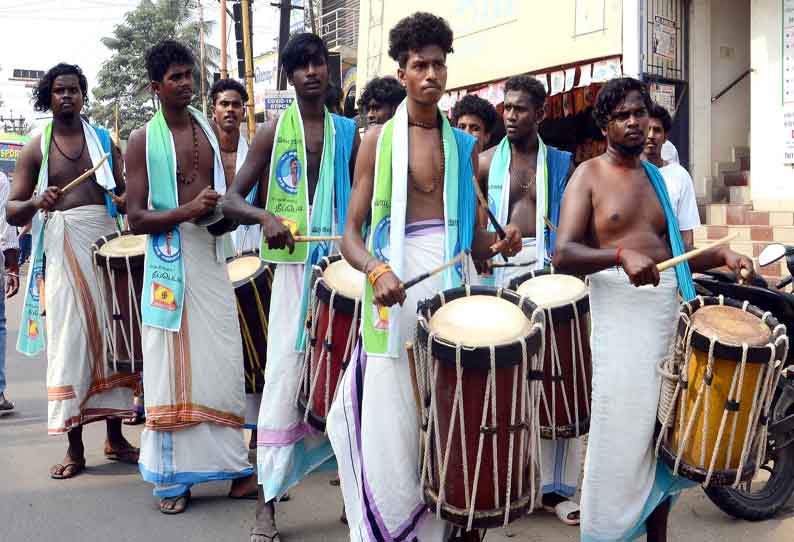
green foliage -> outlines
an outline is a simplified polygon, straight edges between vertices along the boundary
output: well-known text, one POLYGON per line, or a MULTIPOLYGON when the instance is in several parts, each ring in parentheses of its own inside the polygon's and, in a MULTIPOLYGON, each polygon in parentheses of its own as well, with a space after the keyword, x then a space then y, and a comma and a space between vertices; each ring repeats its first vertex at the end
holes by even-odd
POLYGON ((119 103, 119 126, 121 139, 127 139, 132 130, 146 123, 158 106, 156 98, 150 88, 145 66, 145 54, 150 47, 162 40, 168 38, 179 40, 193 50, 197 61, 194 105, 200 108, 200 81, 198 72, 200 32, 204 32, 205 44, 205 83, 208 91, 212 81, 212 74, 217 68, 220 50, 206 42, 213 23, 207 21, 200 29, 198 8, 195 1, 175 0, 142 0, 137 7, 125 15, 124 22, 114 28, 113 36, 101 38, 101 43, 113 52, 111 58, 103 63, 98 75, 98 86, 93 89, 94 99, 89 110, 91 121, 109 128, 114 126, 114 104, 119 103))

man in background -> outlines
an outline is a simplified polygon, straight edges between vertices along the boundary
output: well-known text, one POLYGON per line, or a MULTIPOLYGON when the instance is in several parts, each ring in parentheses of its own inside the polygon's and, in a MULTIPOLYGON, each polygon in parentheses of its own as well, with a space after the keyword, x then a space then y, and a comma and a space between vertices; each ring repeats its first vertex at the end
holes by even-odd
POLYGON ((365 87, 361 97, 358 101, 361 116, 366 118, 367 127, 383 124, 393 116, 400 103, 405 99, 406 93, 405 88, 393 77, 387 76, 372 79, 365 87))
POLYGON ((475 137, 477 141, 476 148, 478 154, 484 151, 489 141, 498 116, 497 111, 491 103, 473 94, 470 94, 465 96, 455 104, 451 112, 452 122, 453 125, 475 137))
POLYGON ((9 226, 6 221, 6 206, 10 191, 10 184, 5 174, 0 171, 0 248, 4 262, 4 275, 0 275, 0 287, 5 291, 5 296, 0 296, 0 416, 11 413, 15 406, 5 397, 6 381, 5 369, 6 347, 6 330, 5 297, 12 298, 17 292, 19 287, 18 270, 18 250, 16 230, 14 226, 9 226))

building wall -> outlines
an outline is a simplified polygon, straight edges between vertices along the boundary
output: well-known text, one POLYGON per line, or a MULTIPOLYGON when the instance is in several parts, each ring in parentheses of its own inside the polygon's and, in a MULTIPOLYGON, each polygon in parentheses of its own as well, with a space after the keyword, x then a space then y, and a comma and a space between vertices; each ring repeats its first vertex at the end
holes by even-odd
MULTIPOLYGON (((549 3, 532 0, 433 0, 431 12, 448 19, 455 35, 454 52, 448 59, 449 75, 446 88, 452 89, 503 78, 516 74, 594 58, 621 54, 623 50, 623 13, 621 0, 565 0, 549 3), (585 19, 583 11, 579 13, 579 32, 577 36, 576 4, 592 10, 585 19), (585 34, 580 29, 592 30, 585 34)), ((430 9, 427 0, 361 0, 359 24, 359 80, 363 83, 376 76, 396 73, 397 64, 388 57, 388 32, 400 19, 417 11, 430 9)))
MULTIPOLYGON (((711 97, 727 87, 733 80, 750 67, 750 0, 720 0, 711 2, 711 97)), ((750 127, 750 107, 751 85, 750 79, 748 76, 711 106, 711 161, 732 161, 731 149, 735 146, 747 147, 750 127)))
POLYGON ((753 202, 756 209, 765 210, 794 210, 794 169, 783 164, 782 81, 781 0, 753 0, 751 15, 751 64, 754 71, 751 75, 752 98, 751 141, 751 186, 753 202))

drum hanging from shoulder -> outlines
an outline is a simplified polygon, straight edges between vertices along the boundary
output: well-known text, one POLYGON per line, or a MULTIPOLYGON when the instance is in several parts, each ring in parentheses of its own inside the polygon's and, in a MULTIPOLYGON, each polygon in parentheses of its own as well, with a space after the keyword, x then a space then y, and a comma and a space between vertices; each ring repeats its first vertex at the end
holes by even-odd
POLYGON ((268 331, 268 322, 274 269, 274 265, 263 262, 256 251, 247 251, 241 255, 227 260, 227 272, 234 287, 241 334, 245 380, 245 390, 247 394, 261 393, 264 386, 264 373, 266 362, 268 331))
POLYGON ((550 439, 579 437, 589 432, 591 397, 592 367, 590 345, 589 299, 585 283, 576 277, 543 270, 530 272, 514 278, 510 283, 510 289, 517 291, 521 297, 527 297, 546 313, 545 350, 543 366, 544 376, 539 417, 542 438, 550 439))
POLYGON ((93 260, 101 294, 106 303, 101 309, 112 356, 107 365, 117 372, 135 372, 143 370, 143 363, 141 343, 141 296, 143 285, 145 251, 147 236, 124 231, 103 237, 96 241, 92 247, 93 260))
POLYGON ((662 379, 658 418, 661 425, 656 444, 657 455, 677 474, 705 485, 737 485, 754 477, 765 454, 770 405, 788 347, 786 329, 772 315, 746 303, 720 297, 700 297, 682 306, 671 356, 660 362, 659 369, 662 379))
POLYGON ((307 320, 307 343, 305 352, 301 384, 299 388, 298 402, 304 413, 304 420, 320 431, 325 431, 326 418, 341 378, 352 354, 359 328, 365 275, 352 267, 339 254, 323 258, 313 269, 310 305, 310 316, 307 320))
POLYGON ((438 516, 467 529, 497 527, 517 519, 534 507, 536 494, 540 491, 539 451, 540 443, 536 414, 540 398, 540 370, 542 365, 544 316, 529 299, 521 299, 513 291, 480 286, 447 290, 420 304, 416 332, 417 380, 420 398, 422 426, 420 448, 421 482, 425 502, 438 516))

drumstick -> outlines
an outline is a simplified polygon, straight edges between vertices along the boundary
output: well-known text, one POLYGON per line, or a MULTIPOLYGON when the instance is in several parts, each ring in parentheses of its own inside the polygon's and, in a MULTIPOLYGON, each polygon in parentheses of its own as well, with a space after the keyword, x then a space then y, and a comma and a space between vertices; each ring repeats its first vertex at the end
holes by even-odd
POLYGON ((332 241, 341 241, 343 236, 339 235, 319 236, 307 236, 295 235, 294 238, 295 242, 309 242, 332 241))
POLYGON ((728 243, 736 237, 738 236, 739 232, 734 232, 734 233, 706 245, 700 248, 695 249, 657 264, 657 270, 661 272, 673 267, 678 264, 688 260, 716 247, 728 243))
POLYGON ((421 421, 421 403, 418 385, 416 369, 416 364, 412 342, 406 342, 405 346, 409 363, 409 367, 412 387, 418 417, 421 421))
POLYGON ((459 254, 448 262, 428 272, 419 275, 402 284, 403 289, 407 289, 430 277, 439 273, 455 265, 461 261, 470 253, 469 248, 459 254))
POLYGON ((65 186, 61 190, 61 194, 64 194, 83 183, 83 182, 101 167, 109 157, 109 153, 106 153, 92 168, 83 173, 65 186))
MULTIPOLYGON (((495 217, 490 208, 482 192, 478 182, 476 176, 473 176, 473 181, 476 196, 481 206, 486 212, 500 240, 506 238, 506 233, 495 217)), ((502 255, 503 262, 507 262, 507 256, 502 255)))
POLYGON ((491 268, 504 268, 521 267, 530 266, 535 264, 537 260, 535 259, 529 261, 523 262, 497 262, 491 263, 491 268))
POLYGON ((553 232, 556 234, 558 232, 558 228, 546 217, 544 217, 544 221, 546 226, 553 232))

